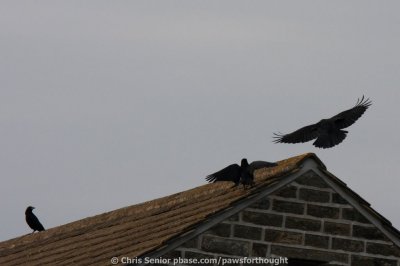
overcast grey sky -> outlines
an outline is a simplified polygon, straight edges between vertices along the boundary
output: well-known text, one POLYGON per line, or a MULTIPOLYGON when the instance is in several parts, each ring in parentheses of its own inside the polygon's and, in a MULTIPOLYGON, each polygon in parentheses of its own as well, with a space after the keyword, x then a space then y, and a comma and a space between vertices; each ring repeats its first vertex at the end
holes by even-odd
POLYGON ((400 229, 400 215, 398 210, 399 170, 399 146, 400 22, 399 1, 229 1, 3 1, 0 13, 0 200, 1 217, 0 241, 32 232, 23 219, 27 205, 37 206, 35 212, 46 228, 52 227, 205 184, 204 176, 242 159, 276 161, 306 152, 315 152, 332 172, 363 197, 378 211, 400 229), (294 145, 272 143, 272 133, 278 131, 286 133, 352 107, 364 93, 374 104, 351 129, 342 145, 326 150, 315 149, 310 143, 294 145))

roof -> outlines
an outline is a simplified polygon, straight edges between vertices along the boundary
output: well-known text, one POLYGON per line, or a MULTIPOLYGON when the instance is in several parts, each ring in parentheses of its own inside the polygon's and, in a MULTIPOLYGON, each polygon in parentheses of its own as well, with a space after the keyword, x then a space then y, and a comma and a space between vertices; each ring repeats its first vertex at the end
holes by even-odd
POLYGON ((279 166, 257 170, 255 178, 255 186, 245 190, 239 187, 232 189, 232 183, 224 182, 203 185, 189 190, 143 203, 123 208, 63 225, 38 233, 25 235, 0 243, 0 265, 21 265, 29 261, 29 265, 43 265, 47 263, 51 264, 68 265, 76 263, 82 265, 99 265, 109 261, 111 257, 125 256, 136 257, 161 249, 179 236, 189 232, 201 224, 205 223, 212 217, 248 198, 278 183, 294 173, 300 171, 304 162, 309 159, 313 160, 321 171, 325 172, 333 181, 351 194, 370 213, 375 217, 391 232, 400 238, 400 233, 383 217, 371 208, 368 203, 350 189, 341 181, 328 172, 325 166, 314 153, 308 153, 277 162, 279 166))

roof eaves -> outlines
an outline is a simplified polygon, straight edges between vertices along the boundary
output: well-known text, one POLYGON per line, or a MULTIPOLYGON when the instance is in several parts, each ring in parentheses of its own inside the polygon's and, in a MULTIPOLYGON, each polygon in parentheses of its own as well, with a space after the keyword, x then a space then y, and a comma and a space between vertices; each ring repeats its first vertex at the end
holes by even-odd
POLYGON ((400 231, 393 226, 390 221, 373 209, 370 204, 365 200, 358 194, 348 187, 347 185, 334 175, 328 171, 323 169, 316 169, 320 172, 319 174, 324 180, 327 184, 331 186, 334 190, 344 198, 358 211, 365 217, 381 231, 391 240, 400 248, 400 231))

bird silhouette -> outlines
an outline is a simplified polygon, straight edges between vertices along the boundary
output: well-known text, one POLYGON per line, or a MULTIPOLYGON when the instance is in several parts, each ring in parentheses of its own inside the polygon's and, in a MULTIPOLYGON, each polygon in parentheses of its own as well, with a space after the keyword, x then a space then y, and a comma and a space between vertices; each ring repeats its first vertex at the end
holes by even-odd
POLYGON ((30 206, 26 208, 25 214, 25 218, 27 223, 32 230, 33 228, 33 233, 36 231, 43 231, 45 230, 43 226, 33 212, 32 212, 35 207, 30 206))
POLYGON ((372 103, 368 98, 366 100, 363 95, 362 98, 357 100, 356 105, 350 109, 342 112, 328 119, 323 119, 317 123, 306 126, 288 134, 274 133, 274 143, 304 143, 316 139, 313 145, 319 148, 329 148, 339 144, 346 138, 348 131, 341 130, 348 127, 355 123, 364 113, 372 103))
POLYGON ((241 159, 241 165, 236 164, 232 164, 215 173, 211 174, 206 177, 206 180, 211 183, 211 182, 226 181, 231 181, 235 183, 234 188, 240 184, 242 184, 245 189, 247 185, 252 186, 254 185, 254 171, 262 168, 273 167, 277 165, 276 163, 267 162, 263 161, 255 161, 249 164, 246 158, 241 159))

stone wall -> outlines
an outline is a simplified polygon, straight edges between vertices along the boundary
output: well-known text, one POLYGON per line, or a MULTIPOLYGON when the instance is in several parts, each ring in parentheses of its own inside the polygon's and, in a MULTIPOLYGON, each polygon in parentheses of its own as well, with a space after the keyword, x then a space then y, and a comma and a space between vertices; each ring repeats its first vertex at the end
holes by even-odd
POLYGON ((370 265, 395 266, 400 266, 400 249, 395 245, 373 225, 338 194, 333 191, 318 175, 310 171, 276 193, 265 198, 252 205, 206 232, 166 255, 170 257, 193 258, 242 257, 260 257, 283 256, 292 259, 304 259, 318 261, 326 261, 333 265, 343 265, 366 266, 370 265))

